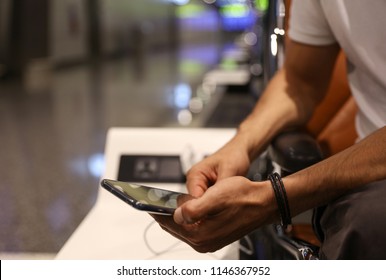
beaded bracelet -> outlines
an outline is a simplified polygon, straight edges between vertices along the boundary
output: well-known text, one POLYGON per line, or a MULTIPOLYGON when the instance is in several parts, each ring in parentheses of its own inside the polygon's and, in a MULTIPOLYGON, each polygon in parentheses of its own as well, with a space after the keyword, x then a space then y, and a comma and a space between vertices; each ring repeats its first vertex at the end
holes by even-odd
POLYGON ((275 172, 268 176, 268 178, 271 182, 275 195, 281 219, 281 226, 286 230, 287 226, 292 224, 291 216, 290 211, 288 200, 285 188, 281 178, 279 174, 275 172))

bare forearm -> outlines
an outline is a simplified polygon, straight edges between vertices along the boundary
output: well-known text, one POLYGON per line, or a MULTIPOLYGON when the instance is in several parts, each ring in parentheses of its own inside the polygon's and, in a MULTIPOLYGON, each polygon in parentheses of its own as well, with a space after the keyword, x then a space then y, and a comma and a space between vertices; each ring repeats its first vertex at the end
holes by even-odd
MULTIPOLYGON (((278 72, 270 83, 251 114, 239 125, 238 136, 245 138, 248 145, 249 152, 252 158, 256 156, 262 152, 270 142, 274 136, 284 129, 295 126, 304 125, 310 115, 300 108, 312 108, 312 104, 305 104, 305 99, 288 92, 288 84, 285 69, 283 69, 278 72)), ((299 90, 297 94, 301 94, 299 90)))
POLYGON ((270 82, 253 111, 239 127, 238 137, 243 140, 249 152, 251 159, 261 153, 275 135, 284 129, 305 124, 312 115, 315 108, 324 96, 328 87, 332 72, 339 49, 337 45, 318 47, 304 45, 288 40, 287 49, 286 61, 283 68, 275 76, 270 82))
POLYGON ((306 210, 326 203, 358 187, 371 182, 386 179, 386 127, 382 128, 360 142, 345 150, 321 162, 301 171, 287 177, 284 180, 293 214, 300 213, 306 210))

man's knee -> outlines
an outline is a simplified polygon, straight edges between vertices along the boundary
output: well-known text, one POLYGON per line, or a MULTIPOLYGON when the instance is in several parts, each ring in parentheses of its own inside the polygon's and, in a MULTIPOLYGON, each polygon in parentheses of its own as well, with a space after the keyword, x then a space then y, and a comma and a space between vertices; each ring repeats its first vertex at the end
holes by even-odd
POLYGON ((386 197, 386 181, 373 183, 339 199, 329 205, 322 217, 321 222, 324 234, 324 239, 321 250, 322 256, 331 259, 386 259, 386 242, 384 237, 386 233, 385 217, 386 211, 386 203, 383 202, 386 197))

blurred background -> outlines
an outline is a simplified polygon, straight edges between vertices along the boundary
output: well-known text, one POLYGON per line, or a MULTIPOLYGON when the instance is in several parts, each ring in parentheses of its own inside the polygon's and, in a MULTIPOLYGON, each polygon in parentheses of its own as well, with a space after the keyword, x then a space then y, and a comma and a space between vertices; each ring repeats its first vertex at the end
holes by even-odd
POLYGON ((266 23, 269 1, 224 0, 42 0, 0 0, 0 254, 0 258, 53 258, 94 204, 104 166, 104 149, 106 133, 109 127, 236 127, 253 107, 264 85, 267 73, 263 52, 269 27, 266 23))

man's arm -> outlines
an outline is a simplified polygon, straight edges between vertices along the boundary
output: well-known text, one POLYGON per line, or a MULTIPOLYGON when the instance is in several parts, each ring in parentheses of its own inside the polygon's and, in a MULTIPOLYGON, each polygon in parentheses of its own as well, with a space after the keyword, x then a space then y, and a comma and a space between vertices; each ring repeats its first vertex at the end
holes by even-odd
POLYGON ((310 118, 316 106, 323 98, 327 90, 331 77, 337 56, 340 49, 338 45, 318 46, 313 46, 301 44, 288 39, 286 46, 286 58, 284 66, 274 77, 270 82, 251 114, 241 124, 237 136, 243 139, 247 143, 249 152, 252 158, 260 154, 278 132, 291 127, 304 125, 310 118))
POLYGON ((207 189, 211 185, 217 181, 232 176, 245 175, 252 160, 262 153, 274 136, 284 129, 306 123, 310 117, 317 103, 323 98, 329 83, 331 75, 339 49, 339 45, 319 46, 305 45, 288 40, 286 47, 286 61, 283 68, 272 79, 250 115, 241 124, 236 135, 224 146, 214 154, 193 167, 187 175, 187 186, 190 193, 195 196, 201 196, 207 189))

